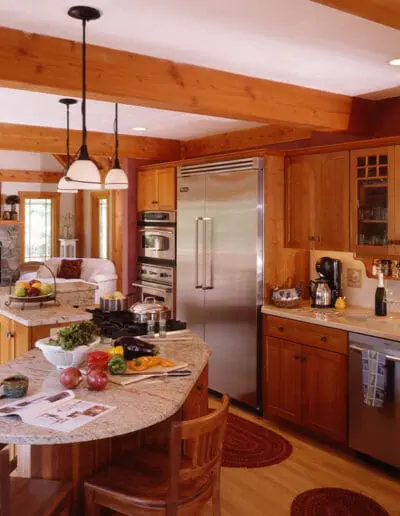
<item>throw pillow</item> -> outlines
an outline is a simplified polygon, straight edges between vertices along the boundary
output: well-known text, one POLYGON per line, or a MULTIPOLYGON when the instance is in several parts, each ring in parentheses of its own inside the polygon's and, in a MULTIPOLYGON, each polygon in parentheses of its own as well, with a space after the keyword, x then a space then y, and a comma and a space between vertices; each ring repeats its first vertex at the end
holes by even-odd
POLYGON ((79 279, 81 276, 82 259, 62 259, 61 265, 59 269, 57 277, 65 279, 79 279))

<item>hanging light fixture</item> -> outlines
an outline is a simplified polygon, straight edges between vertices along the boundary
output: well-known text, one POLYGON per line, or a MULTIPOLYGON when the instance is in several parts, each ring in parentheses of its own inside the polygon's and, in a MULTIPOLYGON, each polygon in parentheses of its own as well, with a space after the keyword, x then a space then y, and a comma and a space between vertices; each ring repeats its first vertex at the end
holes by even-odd
MULTIPOLYGON (((66 106, 67 119, 67 123, 66 142, 66 163, 65 172, 67 173, 69 169, 70 165, 70 110, 70 106, 77 103, 77 99, 67 98, 62 98, 58 101, 66 106)), ((74 186, 72 182, 65 179, 64 175, 59 181, 57 191, 61 193, 69 193, 74 194, 79 192, 74 186)))
POLYGON ((118 154, 118 105, 116 102, 115 107, 115 118, 114 122, 115 140, 115 155, 113 167, 107 174, 105 181, 105 188, 109 190, 121 190, 128 189, 128 179, 127 175, 120 165, 118 154))
POLYGON ((102 188, 100 172, 94 162, 89 157, 87 146, 86 111, 86 25, 88 21, 99 19, 101 15, 100 11, 94 8, 86 6, 73 6, 68 11, 68 15, 74 18, 82 21, 83 36, 82 41, 82 103, 81 107, 82 111, 82 143, 76 159, 72 164, 69 169, 66 176, 66 181, 74 181, 74 188, 85 190, 98 190, 102 188))

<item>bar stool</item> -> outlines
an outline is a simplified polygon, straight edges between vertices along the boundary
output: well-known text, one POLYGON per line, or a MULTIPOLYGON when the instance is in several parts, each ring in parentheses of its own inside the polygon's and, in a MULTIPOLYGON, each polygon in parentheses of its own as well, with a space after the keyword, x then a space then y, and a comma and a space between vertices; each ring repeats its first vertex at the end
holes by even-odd
POLYGON ((224 395, 220 407, 206 416, 183 422, 172 422, 170 431, 169 450, 166 454, 138 450, 133 457, 129 469, 118 466, 112 466, 85 482, 86 516, 99 516, 101 506, 126 515, 143 516, 155 514, 169 516, 194 516, 211 498, 214 516, 220 516, 220 475, 222 446, 229 406, 229 397, 224 395))
POLYGON ((65 515, 69 514, 72 501, 72 485, 68 483, 60 481, 14 477, 10 477, 10 473, 16 469, 17 464, 16 460, 10 461, 8 446, 4 444, 0 444, 0 515, 3 516, 51 516, 62 511, 65 515))

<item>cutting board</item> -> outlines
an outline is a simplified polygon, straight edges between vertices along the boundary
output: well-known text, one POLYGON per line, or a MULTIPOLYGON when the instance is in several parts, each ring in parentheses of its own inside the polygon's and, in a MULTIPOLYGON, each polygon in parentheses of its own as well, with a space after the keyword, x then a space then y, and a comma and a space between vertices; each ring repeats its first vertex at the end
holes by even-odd
POLYGON ((171 367, 164 367, 158 366, 151 368, 146 371, 147 374, 139 373, 141 374, 136 374, 132 371, 129 375, 109 375, 109 381, 116 384, 124 386, 127 385, 145 380, 155 377, 157 377, 156 374, 188 368, 188 364, 182 362, 178 363, 171 367))

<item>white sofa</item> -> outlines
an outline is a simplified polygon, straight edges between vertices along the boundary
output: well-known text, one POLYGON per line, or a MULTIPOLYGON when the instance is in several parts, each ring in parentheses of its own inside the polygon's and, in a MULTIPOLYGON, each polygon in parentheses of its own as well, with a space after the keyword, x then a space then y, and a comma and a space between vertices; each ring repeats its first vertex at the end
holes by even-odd
MULTIPOLYGON (((80 281, 97 285, 95 300, 97 304, 103 294, 116 291, 116 284, 117 276, 115 266, 113 262, 105 259, 89 258, 82 258, 82 264, 80 281)), ((30 280, 35 278, 49 282, 49 278, 51 278, 51 274, 47 268, 42 266, 35 272, 22 273, 21 279, 30 280)), ((52 258, 44 262, 51 270, 56 277, 56 283, 76 282, 79 279, 71 279, 57 278, 57 273, 61 264, 62 258, 52 258)))

